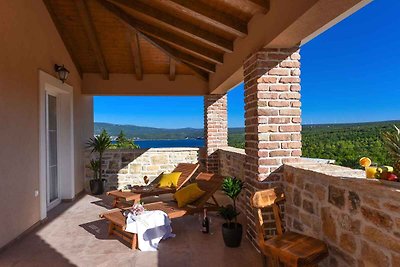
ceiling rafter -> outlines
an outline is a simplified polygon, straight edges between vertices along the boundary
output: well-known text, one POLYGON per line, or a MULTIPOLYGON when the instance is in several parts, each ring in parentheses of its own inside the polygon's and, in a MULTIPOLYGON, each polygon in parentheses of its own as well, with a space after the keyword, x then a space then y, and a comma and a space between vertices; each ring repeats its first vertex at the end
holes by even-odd
POLYGON ((50 0, 43 0, 46 7, 49 13, 64 44, 74 64, 81 79, 83 78, 82 71, 81 67, 77 58, 73 52, 72 46, 72 42, 68 35, 64 30, 59 20, 57 15, 55 13, 50 0))
POLYGON ((150 40, 153 41, 151 42, 164 50, 178 58, 182 61, 186 63, 191 65, 208 72, 215 72, 215 65, 211 63, 205 61, 201 59, 195 57, 191 55, 180 51, 176 49, 171 47, 166 43, 153 37, 146 34, 142 34, 145 36, 150 40))
POLYGON ((132 27, 138 30, 138 31, 154 37, 162 41, 170 44, 181 49, 184 49, 186 52, 201 58, 207 61, 219 64, 223 64, 223 54, 217 52, 195 43, 189 41, 184 39, 178 35, 171 32, 166 31, 154 26, 137 19, 130 14, 125 11, 117 5, 106 0, 101 2, 108 6, 113 8, 113 13, 118 16, 123 16, 123 20, 132 27))
POLYGON ((176 63, 174 59, 172 58, 170 58, 169 61, 169 79, 170 81, 174 81, 175 80, 176 72, 176 63))
POLYGON ((270 0, 246 0, 249 4, 260 10, 261 12, 266 13, 269 11, 270 7, 270 0))
POLYGON ((225 52, 233 52, 233 42, 217 35, 185 21, 177 17, 170 15, 144 3, 139 1, 134 2, 129 0, 111 0, 114 2, 125 6, 129 8, 147 16, 173 29, 190 37, 200 41, 225 52))
POLYGON ((96 59, 97 63, 103 79, 108 80, 109 78, 109 74, 101 47, 97 37, 90 13, 88 9, 87 4, 84 0, 75 0, 75 2, 77 9, 85 30, 88 38, 96 59))
POLYGON ((130 40, 129 40, 132 53, 133 56, 135 69, 135 73, 137 80, 142 80, 143 78, 143 70, 142 63, 140 46, 139 37, 137 32, 134 33, 130 32, 129 37, 130 35, 130 40))
POLYGON ((231 33, 239 37, 245 37, 247 34, 247 23, 229 14, 218 11, 214 8, 196 0, 162 0, 163 3, 168 6, 173 6, 181 10, 185 13, 198 18, 210 24, 223 30, 231 33))
POLYGON ((161 50, 166 54, 171 57, 178 62, 181 62, 189 68, 202 79, 207 80, 208 78, 208 73, 203 70, 186 63, 187 60, 180 58, 185 55, 193 58, 196 60, 203 61, 188 55, 187 55, 162 43, 162 41, 155 39, 155 38, 145 34, 138 29, 135 24, 132 20, 133 18, 126 12, 116 5, 106 0, 98 0, 96 1, 106 9, 117 17, 125 24, 135 32, 141 32, 143 37, 161 50))

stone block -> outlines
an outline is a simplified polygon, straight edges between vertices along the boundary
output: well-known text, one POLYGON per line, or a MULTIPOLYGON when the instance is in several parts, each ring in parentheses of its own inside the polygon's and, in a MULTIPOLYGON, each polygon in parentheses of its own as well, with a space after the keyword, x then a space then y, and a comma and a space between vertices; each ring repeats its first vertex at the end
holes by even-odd
POLYGON ((340 188, 329 185, 329 196, 328 201, 340 209, 344 208, 345 202, 345 190, 340 188))
POLYGON ((337 216, 337 218, 338 226, 342 229, 346 231, 349 231, 353 233, 358 235, 360 232, 361 222, 359 219, 355 218, 354 218, 348 214, 344 213, 342 213, 337 216))
POLYGON ((327 197, 325 196, 327 195, 326 192, 327 191, 324 186, 316 184, 314 187, 315 193, 318 199, 318 200, 323 201, 325 201, 327 197))
POLYGON ((309 213, 314 214, 314 206, 312 202, 308 200, 304 199, 303 200, 303 209, 309 213))
POLYGON ((353 234, 343 233, 340 237, 340 247, 348 252, 352 254, 356 251, 356 242, 353 234))
POLYGON ((355 192, 351 191, 349 191, 348 199, 350 204, 349 208, 350 212, 355 213, 360 207, 360 199, 359 195, 355 192))
POLYGON ((119 162, 114 160, 110 160, 112 161, 109 161, 108 168, 111 170, 119 170, 120 168, 119 162))
POLYGON ((362 230, 362 232, 361 232, 366 239, 375 244, 393 251, 393 252, 400 253, 400 239, 392 236, 382 231, 381 230, 371 226, 365 226, 362 230))
POLYGON ((153 165, 158 164, 168 164, 168 157, 165 155, 161 155, 162 154, 158 155, 155 155, 151 157, 151 161, 153 165))
POLYGON ((329 245, 328 247, 330 255, 335 257, 337 262, 338 262, 338 266, 342 267, 346 266, 356 266, 356 260, 351 256, 345 252, 341 250, 335 246, 329 245))
POLYGON ((389 215, 381 211, 377 210, 364 206, 361 207, 361 212, 364 218, 371 222, 379 227, 382 227, 389 230, 392 229, 393 223, 393 221, 389 215))
POLYGON ((361 253, 362 257, 360 257, 359 261, 361 266, 374 266, 385 267, 390 266, 389 259, 381 250, 376 247, 370 245, 366 242, 364 240, 361 244, 361 253))
POLYGON ((321 216, 323 233, 327 236, 327 238, 331 239, 331 241, 336 242, 337 240, 337 235, 336 224, 335 220, 330 211, 330 208, 326 207, 325 207, 321 209, 321 216))
POLYGON ((396 254, 392 253, 391 258, 391 266, 400 266, 400 255, 398 254, 396 254))
POLYGON ((301 207, 302 201, 301 193, 296 187, 294 190, 293 203, 295 206, 300 207, 301 207))
POLYGON ((142 172, 142 165, 140 164, 129 164, 129 173, 132 174, 136 174, 142 172))
POLYGON ((135 153, 131 152, 132 153, 122 153, 121 157, 121 161, 123 164, 128 163, 134 160, 135 158, 135 153))

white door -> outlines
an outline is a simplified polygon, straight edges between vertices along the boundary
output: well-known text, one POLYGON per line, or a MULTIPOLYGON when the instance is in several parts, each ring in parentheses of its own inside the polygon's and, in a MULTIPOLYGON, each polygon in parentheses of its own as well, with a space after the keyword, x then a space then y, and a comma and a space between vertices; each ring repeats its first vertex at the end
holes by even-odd
POLYGON ((59 175, 58 152, 58 145, 59 141, 58 134, 58 104, 58 100, 57 95, 47 92, 46 95, 46 156, 47 160, 46 164, 47 166, 46 171, 47 203, 47 210, 51 209, 60 203, 60 186, 59 175))

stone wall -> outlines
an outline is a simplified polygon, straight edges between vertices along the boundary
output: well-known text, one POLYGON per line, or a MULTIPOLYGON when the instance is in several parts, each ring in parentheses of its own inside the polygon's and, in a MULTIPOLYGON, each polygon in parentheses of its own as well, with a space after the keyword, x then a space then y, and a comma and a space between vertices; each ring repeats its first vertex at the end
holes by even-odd
POLYGON ((400 193, 398 189, 384 185, 379 180, 364 179, 364 172, 333 165, 321 164, 291 164, 284 166, 284 179, 283 183, 287 199, 285 204, 286 227, 291 230, 315 237, 326 242, 329 248, 329 258, 320 266, 400 266, 400 193))
MULTIPOLYGON (((197 163, 199 160, 199 148, 151 148, 149 149, 126 149, 120 150, 116 149, 105 151, 103 159, 103 177, 108 181, 107 186, 107 190, 116 188, 120 189, 129 184, 132 185, 144 185, 143 178, 146 175, 152 180, 156 178, 160 173, 172 171, 178 163, 197 163)), ((89 180, 93 177, 93 173, 88 167, 90 160, 95 155, 87 153, 85 168, 86 189, 88 188, 89 180)))
MULTIPOLYGON (((246 157, 244 149, 240 149, 231 147, 229 147, 218 150, 219 166, 219 175, 226 176, 235 177, 243 181, 244 181, 244 169, 245 157, 246 157)), ((243 193, 239 196, 237 204, 239 209, 243 212, 245 211, 245 194, 243 193)))

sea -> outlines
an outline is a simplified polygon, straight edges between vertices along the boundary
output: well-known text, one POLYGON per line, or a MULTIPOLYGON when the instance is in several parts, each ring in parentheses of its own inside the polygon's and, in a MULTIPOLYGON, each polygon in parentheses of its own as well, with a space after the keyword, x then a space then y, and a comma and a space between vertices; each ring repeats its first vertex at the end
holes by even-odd
POLYGON ((158 148, 177 147, 204 147, 205 144, 204 139, 183 139, 181 140, 135 140, 134 142, 142 148, 158 148))

